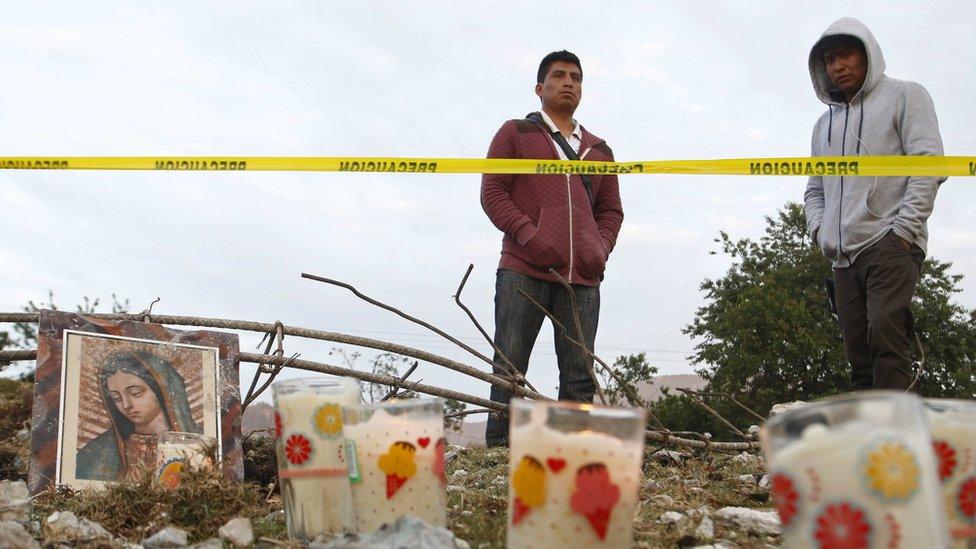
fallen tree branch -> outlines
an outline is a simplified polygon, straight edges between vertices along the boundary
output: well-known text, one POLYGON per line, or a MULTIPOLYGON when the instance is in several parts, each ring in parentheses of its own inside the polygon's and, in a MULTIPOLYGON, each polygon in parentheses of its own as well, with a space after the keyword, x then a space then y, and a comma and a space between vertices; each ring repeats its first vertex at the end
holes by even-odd
MULTIPOLYGON (((456 361, 422 350, 380 340, 332 332, 289 326, 282 327, 284 335, 327 341, 380 350, 414 358, 444 367, 491 384, 508 388, 510 384, 509 380, 456 361)), ((211 328, 217 328, 256 332, 264 334, 275 330, 276 324, 237 320, 197 317, 165 315, 153 315, 153 321, 159 324, 211 328)), ((39 313, 0 313, 0 323, 8 322, 17 323, 38 323, 39 313)), ((92 313, 83 316, 99 319, 118 321, 142 321, 142 314, 114 313, 92 313)), ((548 397, 517 384, 512 392, 517 396, 537 400, 554 400, 548 397)), ((30 358, 17 358, 10 361, 34 360, 33 354, 30 358)), ((1 356, 8 351, 0 351, 1 356)))

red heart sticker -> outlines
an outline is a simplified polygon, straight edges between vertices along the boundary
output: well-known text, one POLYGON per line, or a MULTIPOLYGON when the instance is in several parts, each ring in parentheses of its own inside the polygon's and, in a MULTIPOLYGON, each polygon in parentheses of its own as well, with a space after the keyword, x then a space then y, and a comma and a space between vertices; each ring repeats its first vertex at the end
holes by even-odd
POLYGON ((566 463, 565 459, 559 458, 547 458, 547 464, 550 470, 557 474, 560 471, 565 467, 566 463))
POLYGON ((422 448, 426 448, 429 444, 430 442, 430 438, 428 437, 418 438, 418 443, 422 448))

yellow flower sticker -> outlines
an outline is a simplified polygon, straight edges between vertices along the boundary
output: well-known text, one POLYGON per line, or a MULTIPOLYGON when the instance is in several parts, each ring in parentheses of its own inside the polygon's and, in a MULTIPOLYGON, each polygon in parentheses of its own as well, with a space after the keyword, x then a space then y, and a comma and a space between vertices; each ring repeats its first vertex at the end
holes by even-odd
POLYGON ((314 423, 317 430, 322 434, 328 437, 334 437, 341 434, 343 427, 341 407, 337 404, 330 403, 322 405, 316 412, 314 418, 314 423))
POLYGON ((530 456, 524 456, 514 471, 512 479, 512 486, 516 496, 526 507, 538 507, 544 503, 546 494, 546 472, 540 461, 530 456))
POLYGON ((865 470, 868 480, 869 488, 887 499, 900 500, 908 498, 917 490, 919 483, 919 467, 913 453, 903 443, 892 441, 887 441, 881 443, 867 455, 865 470))

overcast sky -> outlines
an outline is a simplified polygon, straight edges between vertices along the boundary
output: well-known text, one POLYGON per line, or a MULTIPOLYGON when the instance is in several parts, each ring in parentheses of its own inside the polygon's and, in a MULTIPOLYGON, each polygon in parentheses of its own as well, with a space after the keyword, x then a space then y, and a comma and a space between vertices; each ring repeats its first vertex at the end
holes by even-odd
MULTIPOLYGON (((824 28, 841 16, 857 16, 872 29, 884 52, 890 76, 921 82, 933 96, 947 154, 976 155, 976 72, 971 69, 976 48, 976 5, 970 2, 815 2, 803 6, 796 2, 466 2, 335 2, 0 3, 0 155, 482 156, 501 123, 539 108, 533 89, 538 60, 549 51, 567 48, 582 58, 585 85, 577 120, 611 145, 618 161, 808 155, 811 126, 825 108, 814 96, 807 68, 807 52, 824 28)), ((451 298, 468 263, 476 264, 464 299, 491 331, 495 271, 502 237, 480 209, 478 175, 0 171, 0 310, 14 311, 54 290, 56 304, 68 309, 85 297, 127 297, 137 312, 158 296, 157 313, 244 319, 309 327, 389 340, 476 363, 444 341, 337 288, 299 278, 302 271, 340 279, 478 345, 480 337, 451 298)), ((802 200, 804 177, 621 176, 625 221, 606 274, 596 351, 606 359, 643 350, 662 373, 688 373, 693 342, 680 333, 702 303, 699 283, 728 269, 727 257, 708 254, 720 229, 739 237, 758 237, 768 216, 790 200, 802 200)), ((942 187, 930 225, 930 254, 967 275, 958 302, 976 308, 976 179, 954 177, 942 187)), ((545 325, 527 376, 543 392, 555 395, 556 379, 552 332, 545 325)), ((487 386, 425 364, 417 376, 426 382, 487 395, 487 386)), ((286 349, 311 360, 336 363, 330 344, 286 341, 286 349)), ((241 349, 252 351, 260 337, 244 335, 241 349)))

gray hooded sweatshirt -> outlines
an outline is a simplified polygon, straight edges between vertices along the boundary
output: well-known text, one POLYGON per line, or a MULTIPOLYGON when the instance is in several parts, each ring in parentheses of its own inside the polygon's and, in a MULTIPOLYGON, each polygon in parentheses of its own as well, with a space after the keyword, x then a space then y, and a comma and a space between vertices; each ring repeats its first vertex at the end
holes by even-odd
MULTIPOLYGON (((812 135, 812 156, 944 155, 943 147, 933 103, 927 91, 917 83, 893 79, 885 76, 885 62, 878 44, 866 25, 853 18, 843 18, 832 24, 812 48, 809 57, 809 71, 817 97, 829 107, 815 124, 812 135), (828 77, 823 59, 822 45, 825 39, 837 35, 853 36, 864 44, 868 65, 864 85, 849 103, 828 77)), ((890 231, 926 251, 928 234, 927 224, 939 186, 947 178, 931 177, 881 177, 834 175, 810 176, 805 194, 805 209, 808 232, 836 269, 849 267, 860 253, 878 241, 890 231)))

